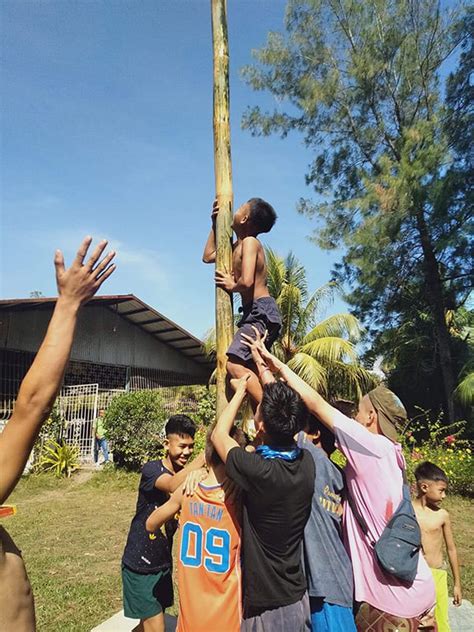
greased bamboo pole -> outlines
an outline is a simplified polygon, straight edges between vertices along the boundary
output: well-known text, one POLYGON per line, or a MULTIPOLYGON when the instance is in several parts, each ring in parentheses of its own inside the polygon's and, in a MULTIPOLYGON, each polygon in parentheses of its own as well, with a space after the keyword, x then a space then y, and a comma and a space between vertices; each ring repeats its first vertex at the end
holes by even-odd
MULTIPOLYGON (((213 48, 213 75, 214 79, 213 98, 214 159, 215 171, 215 186, 219 209, 216 225, 216 269, 227 271, 232 270, 232 226, 233 204, 230 129, 229 59, 227 19, 227 0, 211 0, 213 48)), ((217 416, 227 404, 226 391, 226 351, 233 337, 233 305, 231 295, 220 288, 216 288, 216 345, 217 367, 217 416)))

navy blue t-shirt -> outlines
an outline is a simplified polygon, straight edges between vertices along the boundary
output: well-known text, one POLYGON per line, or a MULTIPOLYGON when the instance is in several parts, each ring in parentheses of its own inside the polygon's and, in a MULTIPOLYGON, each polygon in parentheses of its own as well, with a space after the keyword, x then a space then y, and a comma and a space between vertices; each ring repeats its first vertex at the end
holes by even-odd
POLYGON ((172 566, 171 549, 173 535, 176 529, 175 521, 166 522, 166 536, 160 531, 154 534, 149 534, 146 530, 145 525, 146 521, 152 512, 168 500, 169 495, 155 487, 156 480, 163 474, 173 474, 163 464, 161 460, 155 460, 147 463, 143 466, 140 482, 135 516, 132 520, 122 560, 123 564, 131 570, 143 574, 151 574, 172 566))
POLYGON ((305 438, 304 432, 298 435, 298 446, 303 448, 311 455, 315 465, 316 475, 310 516, 305 526, 303 563, 308 584, 308 592, 310 596, 323 598, 325 602, 351 608, 353 604, 353 579, 351 562, 342 542, 342 504, 345 483, 343 473, 327 456, 324 451, 305 438))

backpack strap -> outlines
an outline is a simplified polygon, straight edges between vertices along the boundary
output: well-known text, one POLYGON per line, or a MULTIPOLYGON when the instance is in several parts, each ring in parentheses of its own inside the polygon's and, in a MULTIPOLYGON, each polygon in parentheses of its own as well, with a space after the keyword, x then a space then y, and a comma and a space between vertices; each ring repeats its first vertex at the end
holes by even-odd
MULTIPOLYGON (((362 515, 357 508, 353 498, 347 487, 346 488, 346 492, 345 497, 351 509, 354 516, 364 535, 364 536, 369 537, 369 531, 367 523, 365 519, 362 515)), ((371 544, 373 547, 375 543, 371 537, 371 544)))
MULTIPOLYGON (((346 485, 345 498, 349 505, 355 518, 365 537, 370 537, 368 526, 366 520, 359 511, 349 490, 346 485)), ((402 472, 402 478, 403 482, 402 489, 402 500, 400 504, 405 500, 411 501, 410 489, 405 468, 401 468, 402 472)), ((370 542, 372 546, 375 546, 375 539, 370 538, 370 542)))

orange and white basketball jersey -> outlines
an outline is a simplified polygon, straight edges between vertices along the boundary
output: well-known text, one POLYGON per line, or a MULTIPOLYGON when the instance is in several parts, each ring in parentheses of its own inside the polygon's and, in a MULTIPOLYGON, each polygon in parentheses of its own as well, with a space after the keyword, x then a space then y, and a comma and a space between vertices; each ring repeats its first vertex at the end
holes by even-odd
POLYGON ((237 518, 237 511, 235 505, 223 502, 223 493, 220 485, 210 487, 200 484, 192 497, 183 497, 182 506, 179 522, 178 561, 179 611, 177 632, 239 632, 241 620, 241 579, 240 556, 241 528, 237 518))

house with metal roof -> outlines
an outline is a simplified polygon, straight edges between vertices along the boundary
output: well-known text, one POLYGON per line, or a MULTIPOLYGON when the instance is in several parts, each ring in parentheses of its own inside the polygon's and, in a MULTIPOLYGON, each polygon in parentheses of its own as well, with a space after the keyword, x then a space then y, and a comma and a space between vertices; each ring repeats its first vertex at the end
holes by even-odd
MULTIPOLYGON (((81 309, 70 360, 65 374, 63 391, 69 406, 74 393, 80 399, 95 394, 96 405, 86 411, 88 417, 96 413, 98 394, 114 393, 132 390, 166 388, 207 384, 214 367, 203 351, 201 341, 165 316, 132 294, 124 295, 94 297, 81 309)), ((40 298, 0 300, 0 419, 6 420, 10 417, 19 387, 43 339, 55 305, 56 298, 40 298)), ((76 415, 78 406, 73 406, 75 412, 65 416, 76 415)))

